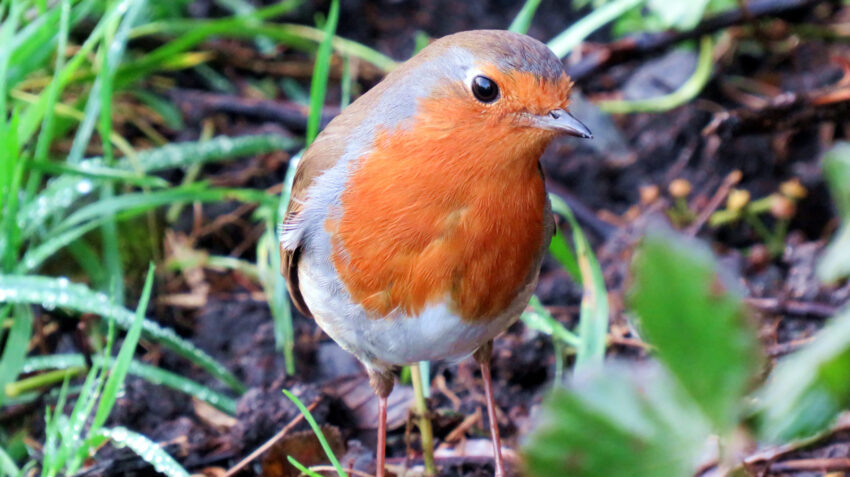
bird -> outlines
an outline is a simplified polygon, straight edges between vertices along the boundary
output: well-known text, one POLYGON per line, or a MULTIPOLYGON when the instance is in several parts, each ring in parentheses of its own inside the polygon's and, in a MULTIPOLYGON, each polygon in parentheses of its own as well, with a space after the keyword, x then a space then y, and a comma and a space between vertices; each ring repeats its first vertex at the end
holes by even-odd
POLYGON ((393 71, 334 118, 307 148, 297 166, 280 235, 281 267, 293 305, 303 314, 314 319, 326 334, 363 363, 378 399, 377 476, 384 476, 387 402, 398 367, 424 361, 458 361, 472 355, 480 367, 487 402, 496 476, 505 475, 490 369, 493 339, 518 319, 534 292, 543 256, 555 229, 539 159, 550 142, 560 135, 591 138, 591 131, 568 111, 573 84, 559 59, 542 43, 528 35, 498 30, 472 30, 449 35, 435 40, 393 71))

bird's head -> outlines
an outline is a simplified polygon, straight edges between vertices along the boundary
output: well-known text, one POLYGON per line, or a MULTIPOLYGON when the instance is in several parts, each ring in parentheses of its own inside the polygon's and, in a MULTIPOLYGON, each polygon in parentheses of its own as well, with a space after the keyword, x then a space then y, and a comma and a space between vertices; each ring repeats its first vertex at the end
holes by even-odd
POLYGON ((382 97, 378 110, 387 112, 386 122, 415 129, 420 138, 426 130, 434 139, 447 135, 473 140, 525 145, 536 150, 558 135, 590 138, 591 131, 570 114, 568 108, 572 82, 564 70, 561 62, 544 44, 526 35, 494 30, 478 30, 449 35, 434 42, 388 76, 376 93, 382 97))

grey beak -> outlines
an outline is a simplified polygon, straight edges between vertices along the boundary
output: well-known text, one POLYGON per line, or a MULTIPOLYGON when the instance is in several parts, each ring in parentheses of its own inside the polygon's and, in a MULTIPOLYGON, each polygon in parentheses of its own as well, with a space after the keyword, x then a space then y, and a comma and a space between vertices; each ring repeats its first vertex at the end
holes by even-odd
POLYGON ((567 135, 582 138, 592 139, 593 136, 590 130, 581 122, 564 109, 556 109, 549 112, 547 117, 541 117, 541 122, 549 129, 555 130, 567 135))

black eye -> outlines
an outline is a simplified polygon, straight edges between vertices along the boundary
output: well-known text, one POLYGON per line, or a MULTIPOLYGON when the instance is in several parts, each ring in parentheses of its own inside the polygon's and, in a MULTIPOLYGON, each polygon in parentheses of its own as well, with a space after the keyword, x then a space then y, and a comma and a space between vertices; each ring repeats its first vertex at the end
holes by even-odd
POLYGON ((480 101, 487 103, 491 102, 498 98, 499 94, 499 90, 498 87, 494 81, 484 76, 477 76, 472 80, 471 87, 472 91, 475 97, 480 101))

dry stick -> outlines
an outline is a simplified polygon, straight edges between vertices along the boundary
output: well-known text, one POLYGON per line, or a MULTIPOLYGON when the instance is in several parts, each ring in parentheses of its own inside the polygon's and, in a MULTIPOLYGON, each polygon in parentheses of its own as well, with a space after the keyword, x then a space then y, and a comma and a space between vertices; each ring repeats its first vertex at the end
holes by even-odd
MULTIPOLYGON (((254 451, 248 456, 226 472, 224 477, 232 477, 242 469, 265 452, 284 437, 291 430, 304 419, 304 414, 300 414, 291 421, 279 432, 254 451)), ((314 408, 318 405, 319 401, 317 400, 306 407, 308 411, 312 412, 314 408)))
POLYGON ((573 81, 580 82, 589 77, 618 64, 659 53, 673 45, 683 41, 697 38, 729 27, 763 18, 780 16, 811 7, 831 0, 755 0, 748 3, 746 12, 737 9, 721 13, 700 23, 696 28, 685 32, 669 31, 632 36, 603 46, 596 51, 589 51, 582 60, 565 68, 573 81))
POLYGON ((813 458, 811 459, 804 459, 792 460, 771 464, 768 468, 769 471, 776 472, 824 471, 822 472, 837 471, 843 471, 850 470, 850 458, 813 458))
MULTIPOLYGON (((316 472, 336 472, 336 468, 332 466, 328 465, 319 465, 315 466, 309 467, 309 470, 316 472)), ((361 477, 375 477, 371 474, 358 470, 350 468, 345 468, 344 471, 349 474, 361 477)))
POLYGON ((425 476, 431 476, 436 475, 436 468, 434 462, 434 448, 433 433, 424 395, 422 377, 420 370, 419 363, 415 363, 410 366, 411 372, 411 380, 414 388, 415 400, 415 407, 418 418, 418 424, 420 431, 423 454, 423 458, 425 463, 425 476))

